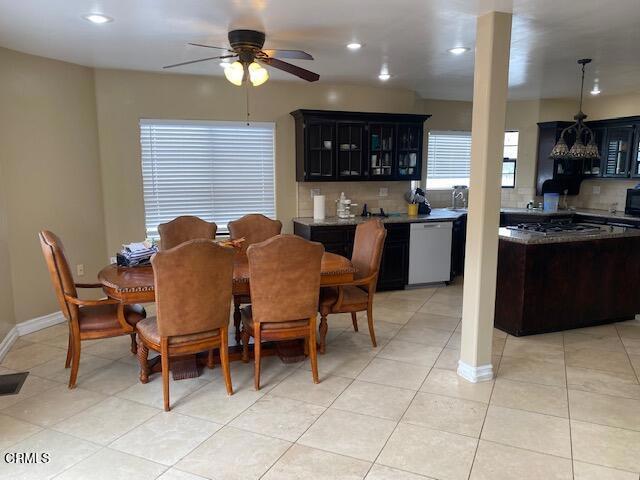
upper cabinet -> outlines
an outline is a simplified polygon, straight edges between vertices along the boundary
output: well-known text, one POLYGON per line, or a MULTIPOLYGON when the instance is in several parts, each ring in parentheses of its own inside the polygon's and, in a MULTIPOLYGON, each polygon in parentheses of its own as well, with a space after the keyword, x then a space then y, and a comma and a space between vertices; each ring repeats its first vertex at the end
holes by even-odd
POLYGON ((423 157, 423 138, 424 122, 431 116, 427 115, 371 113, 312 110, 296 110, 290 114, 295 118, 296 146, 296 177, 298 181, 355 181, 378 180, 421 180, 423 157))
MULTIPOLYGON (((546 191, 562 191, 567 190, 567 194, 578 194, 581 181, 587 178, 601 177, 606 178, 619 178, 640 177, 640 159, 638 155, 640 144, 640 117, 627 117, 621 118, 585 122, 593 131, 600 155, 600 160, 589 161, 553 160, 549 159, 549 155, 564 128, 570 126, 573 122, 549 122, 539 123, 537 177, 537 194, 540 195, 546 191)), ((570 147, 575 139, 567 137, 567 142, 570 147)))

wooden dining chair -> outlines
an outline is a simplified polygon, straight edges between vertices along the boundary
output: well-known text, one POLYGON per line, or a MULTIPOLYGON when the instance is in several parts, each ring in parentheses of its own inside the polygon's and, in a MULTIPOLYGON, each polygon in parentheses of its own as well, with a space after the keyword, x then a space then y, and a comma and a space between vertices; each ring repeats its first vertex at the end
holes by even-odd
POLYGON ((374 328, 372 307, 378 276, 383 247, 386 236, 386 230, 380 220, 373 219, 357 226, 355 236, 351 262, 357 269, 353 282, 339 287, 325 287, 321 289, 319 307, 321 317, 320 334, 320 352, 324 353, 326 349, 327 316, 332 313, 351 313, 354 330, 358 332, 357 312, 366 311, 370 335, 373 347, 377 346, 374 328))
POLYGON ((320 283, 321 262, 324 251, 323 244, 311 242, 294 235, 279 235, 261 243, 252 245, 247 250, 251 295, 251 305, 242 308, 242 326, 243 362, 249 362, 249 337, 254 336, 254 389, 260 390, 261 342, 295 339, 305 339, 305 351, 310 357, 313 381, 319 383, 318 377, 316 347, 316 322, 320 283))
MULTIPOLYGON (((261 214, 249 214, 228 223, 228 228, 231 240, 245 238, 238 253, 242 255, 246 255, 247 248, 253 244, 262 242, 281 233, 282 223, 278 220, 273 220, 261 214)), ((241 322, 240 306, 243 304, 249 304, 251 301, 249 295, 234 295, 234 317, 235 335, 236 341, 240 340, 241 322)))
POLYGON ((160 250, 167 250, 190 240, 199 239, 214 239, 216 235, 217 225, 212 222, 207 222, 195 216, 180 216, 169 222, 158 225, 158 230, 160 237, 160 250))
POLYGON ((170 357, 191 354, 209 350, 208 367, 213 367, 212 350, 219 347, 222 370, 228 395, 233 393, 229 367, 228 348, 228 327, 232 292, 234 248, 219 246, 211 240, 195 239, 181 244, 171 249, 160 251, 152 257, 157 311, 156 317, 150 317, 138 323, 138 356, 141 368, 140 379, 144 384, 148 381, 149 369, 147 358, 149 349, 159 352, 161 357, 164 403, 165 412, 170 410, 169 387, 170 357))
POLYGON ((69 335, 67 355, 64 368, 71 368, 68 388, 75 388, 79 367, 82 340, 101 339, 129 334, 131 338, 131 353, 136 354, 136 336, 135 331, 136 325, 147 316, 143 307, 139 305, 122 305, 116 300, 111 299, 91 300, 83 300, 78 297, 77 289, 102 288, 102 284, 98 283, 93 284, 75 283, 65 254, 64 247, 59 237, 49 231, 45 230, 38 233, 42 250, 55 292, 61 310, 68 322, 69 328, 69 335))

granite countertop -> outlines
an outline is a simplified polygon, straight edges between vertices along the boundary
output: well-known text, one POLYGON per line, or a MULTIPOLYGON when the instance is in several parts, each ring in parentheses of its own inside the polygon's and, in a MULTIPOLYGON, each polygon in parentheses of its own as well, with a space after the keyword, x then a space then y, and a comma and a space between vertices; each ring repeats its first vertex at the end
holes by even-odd
POLYGON ((308 226, 328 226, 355 225, 363 223, 372 218, 378 218, 384 223, 419 223, 445 221, 454 221, 462 216, 467 214, 467 210, 453 210, 446 208, 433 208, 430 215, 425 215, 409 216, 406 214, 391 214, 387 217, 362 217, 357 214, 355 218, 345 219, 341 219, 337 217, 328 217, 323 220, 315 220, 311 217, 302 217, 294 218, 293 221, 300 224, 308 226))
POLYGON ((602 226, 600 231, 589 233, 550 235, 546 236, 544 235, 513 230, 503 227, 499 228, 499 239, 524 244, 539 244, 560 243, 575 242, 593 240, 616 238, 633 237, 640 237, 640 229, 610 226, 602 226))

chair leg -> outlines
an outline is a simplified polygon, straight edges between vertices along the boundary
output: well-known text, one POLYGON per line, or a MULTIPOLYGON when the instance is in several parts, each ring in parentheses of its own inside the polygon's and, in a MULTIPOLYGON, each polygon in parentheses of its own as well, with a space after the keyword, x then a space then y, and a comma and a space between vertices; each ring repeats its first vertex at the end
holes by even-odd
POLYGON ((140 366, 140 373, 139 378, 141 383, 146 384, 149 380, 149 375, 150 371, 148 363, 148 349, 143 343, 141 339, 139 339, 139 344, 137 348, 137 354, 140 366))
POLYGON ((130 349, 132 354, 136 355, 137 353, 137 348, 136 333, 132 333, 130 334, 131 340, 131 345, 130 349))
POLYGON ((169 384, 169 360, 168 337, 161 337, 161 363, 162 371, 163 389, 164 411, 170 411, 169 384))
POLYGON ((207 362, 206 364, 207 368, 212 369, 214 368, 214 353, 213 349, 211 349, 208 351, 207 362))
POLYGON ((261 356, 261 337, 260 324, 255 322, 254 331, 254 387, 257 392, 260 388, 260 378, 261 356))
POLYGON ((236 297, 234 297, 234 310, 233 317, 235 329, 235 338, 236 342, 240 341, 241 337, 241 321, 240 302, 236 300, 236 297))
POLYGON ((72 333, 72 346, 73 344, 72 352, 72 356, 70 377, 69 381, 68 388, 72 389, 76 387, 76 384, 79 367, 81 349, 80 340, 80 332, 78 331, 72 333))
POLYGON ((228 395, 233 395, 233 390, 230 372, 229 361, 228 348, 229 350, 228 341, 228 332, 227 328, 223 328, 221 332, 220 359, 226 388, 228 395))
POLYGON ((72 334, 71 329, 69 330, 68 347, 67 354, 65 364, 65 368, 69 368, 71 364, 71 362, 73 351, 73 345, 72 334))
POLYGON ((242 360, 244 363, 248 363, 249 359, 249 348, 250 334, 244 327, 242 330, 242 360))
POLYGON ((320 338, 320 353, 324 355, 326 348, 326 338, 328 327, 327 322, 327 318, 325 315, 321 315, 321 319, 319 328, 320 338))
POLYGON ((310 320, 310 334, 308 338, 308 344, 309 354, 312 372, 313 381, 315 384, 319 383, 318 372, 317 358, 316 333, 316 318, 312 317, 310 320))
POLYGON ((306 336, 304 339, 304 354, 307 358, 309 355, 309 336, 306 336))
POLYGON ((367 318, 369 330, 370 335, 373 347, 377 347, 376 337, 375 334, 373 322, 372 306, 373 305, 369 304, 367 310, 367 318))
POLYGON ((358 325, 357 316, 356 312, 351 312, 351 316, 353 327, 355 332, 358 332, 358 325))

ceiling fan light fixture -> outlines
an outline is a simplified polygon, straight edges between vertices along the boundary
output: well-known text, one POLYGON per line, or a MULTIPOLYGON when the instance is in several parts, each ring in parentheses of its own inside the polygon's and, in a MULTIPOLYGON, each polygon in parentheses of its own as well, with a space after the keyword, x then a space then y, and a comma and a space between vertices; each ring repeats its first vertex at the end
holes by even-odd
POLYGON ((596 96, 600 94, 601 92, 598 85, 596 84, 590 92, 591 95, 596 96))
POLYGON ((228 81, 237 86, 241 86, 244 78, 244 66, 239 61, 235 61, 225 68, 224 73, 228 81))
POLYGON ((99 13, 88 13, 90 14, 83 15, 82 18, 92 23, 97 24, 103 24, 113 22, 113 18, 103 14, 99 13))
POLYGON ((350 50, 354 51, 359 50, 362 46, 362 44, 357 42, 352 42, 346 45, 346 47, 350 50))
POLYGON ((252 62, 248 67, 249 78, 253 86, 256 87, 261 85, 265 83, 269 78, 268 71, 256 62, 252 62))
POLYGON ((383 72, 385 73, 380 73, 378 76, 379 80, 384 81, 390 80, 391 76, 388 72, 383 72))

